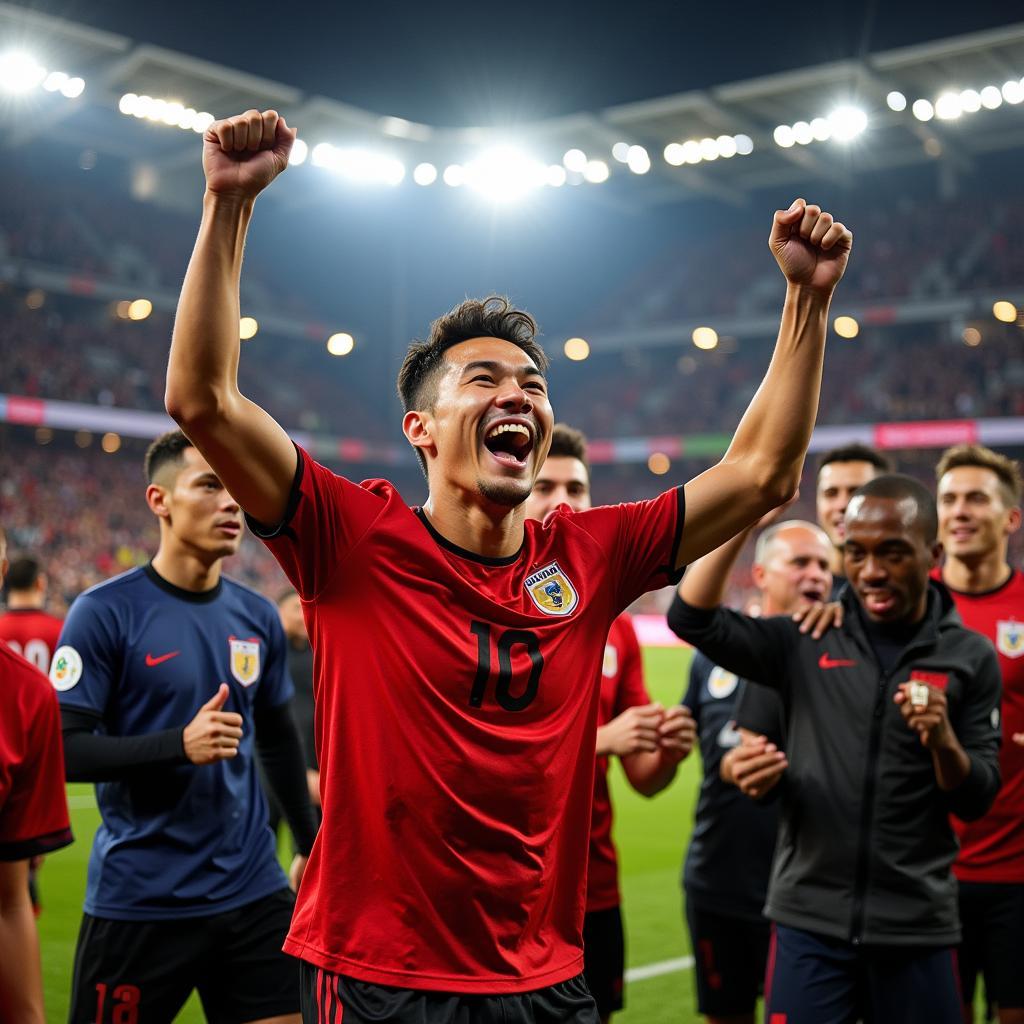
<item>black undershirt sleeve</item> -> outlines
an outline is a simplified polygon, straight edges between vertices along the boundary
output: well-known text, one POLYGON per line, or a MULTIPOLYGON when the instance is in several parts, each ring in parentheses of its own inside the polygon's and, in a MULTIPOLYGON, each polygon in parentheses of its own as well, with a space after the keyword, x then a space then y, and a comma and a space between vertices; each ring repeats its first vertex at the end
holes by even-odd
POLYGON ((181 765, 189 763, 184 751, 184 726, 146 734, 127 736, 111 736, 95 732, 102 721, 101 715, 82 709, 62 707, 61 714, 66 776, 68 782, 97 782, 120 781, 141 768, 181 765))
POLYGON ((299 853, 308 857, 317 833, 317 824, 308 791, 305 761, 302 743, 294 717, 291 699, 284 704, 267 708, 257 708, 255 715, 255 734, 257 749, 267 780, 291 830, 299 853))

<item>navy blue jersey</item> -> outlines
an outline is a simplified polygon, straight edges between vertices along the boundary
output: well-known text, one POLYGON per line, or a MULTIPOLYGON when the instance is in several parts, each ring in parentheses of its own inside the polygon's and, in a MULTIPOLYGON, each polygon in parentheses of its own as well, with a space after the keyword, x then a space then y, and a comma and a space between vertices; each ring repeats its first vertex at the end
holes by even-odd
POLYGON ((286 887, 286 881, 279 864, 255 765, 254 712, 286 703, 294 695, 285 656, 285 639, 276 609, 269 601, 234 581, 223 578, 213 590, 198 594, 176 588, 147 565, 88 589, 74 602, 63 629, 50 673, 62 706, 100 715, 99 729, 109 735, 129 736, 185 727, 225 681, 231 693, 223 710, 242 714, 243 735, 236 758, 200 766, 189 763, 140 770, 123 780, 96 785, 102 823, 93 842, 84 910, 93 916, 125 920, 175 919, 221 913, 286 887))
MULTIPOLYGON (((721 758, 741 741, 736 725, 736 709, 745 690, 753 685, 720 667, 697 650, 691 662, 688 688, 682 702, 690 709, 696 721, 704 774, 682 879, 689 901, 702 909, 746 920, 761 921, 776 835, 777 813, 774 803, 762 804, 744 795, 738 788, 721 780, 719 773, 721 758)), ((781 706, 776 715, 776 729, 762 729, 771 739, 781 744, 781 706)), ((756 687, 778 703, 778 696, 762 687, 756 687)))

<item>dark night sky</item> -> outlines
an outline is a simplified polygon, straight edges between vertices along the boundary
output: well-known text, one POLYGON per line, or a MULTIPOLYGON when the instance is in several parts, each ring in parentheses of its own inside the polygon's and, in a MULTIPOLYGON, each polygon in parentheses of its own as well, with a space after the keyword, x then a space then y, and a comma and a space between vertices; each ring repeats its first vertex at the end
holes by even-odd
POLYGON ((145 2, 138 0, 38 0, 23 5, 198 56, 370 109, 435 124, 502 124, 574 112, 742 79, 1010 23, 1024 17, 1024 10, 1008 0, 976 0, 946 4, 914 2, 715 2, 698 4, 649 0, 611 4, 528 0, 498 4, 487 0, 443 0, 439 3, 384 0, 366 3, 246 3, 188 0, 145 2))

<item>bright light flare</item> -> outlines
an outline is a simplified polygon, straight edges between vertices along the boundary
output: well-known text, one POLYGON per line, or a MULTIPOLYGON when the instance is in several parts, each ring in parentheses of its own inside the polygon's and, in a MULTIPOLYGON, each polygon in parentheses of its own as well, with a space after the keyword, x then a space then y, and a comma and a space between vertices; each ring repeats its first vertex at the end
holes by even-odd
POLYGON ((718 345, 719 337, 717 333, 713 328, 706 326, 701 326, 694 329, 691 336, 693 344, 699 349, 704 350, 712 350, 718 345))
POLYGON ((859 333, 860 328, 856 319, 850 316, 840 316, 835 318, 833 326, 835 332, 839 337, 850 340, 857 337, 859 333))
POLYGON ((298 166, 302 164, 307 160, 309 153, 309 148, 307 143, 301 139, 296 138, 293 144, 288 161, 289 166, 298 166))
POLYGON ((130 302, 128 309, 128 318, 134 321, 139 321, 147 319, 151 314, 153 310, 153 304, 149 299, 141 298, 130 302))
POLYGON ((422 162, 415 167, 413 173, 413 180, 417 185, 425 187, 431 185, 437 180, 438 174, 436 166, 428 162, 422 162))
POLYGON ((567 151, 563 157, 563 164, 567 170, 577 173, 583 173, 588 163, 588 159, 585 153, 576 147, 567 151))
POLYGON ((548 171, 544 164, 511 146, 499 146, 486 151, 466 165, 466 182, 475 190, 497 202, 506 202, 518 199, 533 189, 543 186, 547 180, 548 171))
POLYGON ((641 175, 647 173, 651 167, 650 157, 647 150, 643 146, 637 145, 629 146, 626 162, 629 170, 635 174, 641 175))
POLYGON ((567 339, 564 345, 564 353, 567 358, 573 361, 582 361, 588 358, 590 353, 590 348, 589 344, 584 338, 577 337, 567 339))
POLYGON ((608 165, 603 160, 588 160, 583 172, 585 181, 596 184, 605 182, 609 176, 609 170, 608 165))
POLYGON ((921 98, 914 101, 912 108, 912 113, 919 121, 926 122, 931 120, 935 113, 932 103, 926 99, 921 98))
POLYGON ((994 303, 993 308, 993 316, 998 320, 1005 323, 1012 323, 1016 320, 1018 313, 1016 306, 1010 301, 1002 300, 994 303))
POLYGON ((773 138, 777 145, 783 148, 791 148, 796 142, 793 129, 791 126, 783 124, 776 127, 773 133, 773 138))
POLYGON ((957 119, 961 116, 963 109, 960 96, 956 93, 950 92, 946 92, 939 96, 935 104, 935 116, 941 120, 953 120, 957 119))
POLYGON ((648 459, 648 468, 651 473, 657 475, 664 475, 671 469, 671 461, 665 453, 659 452, 653 452, 648 459))
POLYGON ((888 93, 886 100, 889 109, 895 112, 901 112, 905 110, 908 102, 906 96, 901 92, 894 90, 888 93))
POLYGON ((254 318, 250 316, 242 316, 239 322, 239 333, 240 339, 244 341, 252 339, 258 333, 258 321, 254 318))
POLYGON ((992 85, 983 88, 980 93, 980 97, 982 106, 989 110, 997 109, 1003 103, 1003 97, 1000 89, 992 85))
POLYGON ((0 56, 0 88, 10 93, 21 94, 28 92, 41 84, 46 76, 46 69, 42 67, 34 57, 27 53, 19 51, 11 51, 0 56))
POLYGON ((330 336, 327 342, 327 349, 330 354, 336 356, 344 356, 352 352, 354 345, 354 339, 351 334, 344 332, 339 332, 330 336))
POLYGON ((838 108, 829 115, 828 120, 832 130, 832 137, 841 142, 847 142, 863 133, 868 125, 868 117, 865 111, 859 108, 847 105, 838 108))

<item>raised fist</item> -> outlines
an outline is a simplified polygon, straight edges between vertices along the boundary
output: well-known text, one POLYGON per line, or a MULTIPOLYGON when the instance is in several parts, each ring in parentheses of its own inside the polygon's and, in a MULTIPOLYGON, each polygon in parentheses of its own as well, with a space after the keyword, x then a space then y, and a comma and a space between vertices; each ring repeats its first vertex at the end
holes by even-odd
POLYGON ((790 283, 807 287, 829 295, 844 273, 852 246, 852 233, 842 224, 834 220, 832 215, 813 205, 807 205, 803 199, 796 199, 788 210, 776 211, 769 240, 769 245, 782 271, 790 283))
POLYGON ((253 109, 243 114, 215 122, 208 127, 203 138, 203 165, 208 192, 219 195, 253 199, 285 169, 297 131, 288 127, 283 117, 273 110, 261 112, 253 109))

